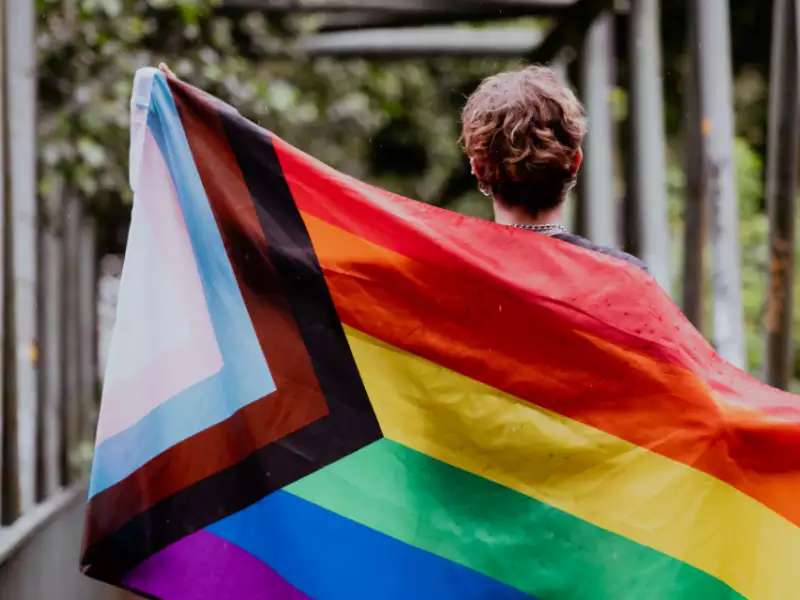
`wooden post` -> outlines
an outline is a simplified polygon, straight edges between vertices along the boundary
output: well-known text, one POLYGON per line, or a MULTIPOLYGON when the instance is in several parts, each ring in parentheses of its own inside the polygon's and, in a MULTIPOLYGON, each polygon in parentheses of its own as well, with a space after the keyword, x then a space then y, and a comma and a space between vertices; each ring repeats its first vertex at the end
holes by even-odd
POLYGON ((4 404, 6 417, 4 427, 5 474, 15 471, 12 481, 4 481, 3 489, 17 487, 18 494, 9 491, 10 503, 4 506, 4 518, 7 522, 34 505, 36 494, 37 353, 36 328, 37 263, 36 242, 36 187, 35 118, 36 96, 34 28, 35 17, 33 3, 28 0, 6 0, 3 36, 4 50, 4 97, 6 139, 13 140, 14 152, 9 152, 6 164, 6 210, 6 270, 5 343, 4 404))
POLYGON ((629 28, 630 94, 632 141, 630 152, 630 181, 632 185, 628 192, 635 207, 637 246, 643 259, 656 279, 666 291, 671 285, 669 270, 669 226, 666 191, 666 174, 663 93, 660 34, 659 0, 633 0, 631 4, 629 28))
MULTIPOLYGON (((0 0, 0 438, 4 437, 5 369, 5 294, 6 290, 5 281, 7 271, 5 259, 6 255, 6 204, 9 194, 7 189, 10 183, 9 174, 10 170, 8 152, 10 140, 7 139, 8 130, 7 119, 5 49, 5 0, 0 0)), ((3 445, 0 441, 0 489, 4 489, 3 445)), ((3 513, 3 498, 5 494, 0 493, 0 517, 3 513)))
POLYGON ((4 417, 6 411, 8 382, 7 381, 8 366, 6 362, 7 355, 7 332, 6 323, 8 319, 5 298, 7 290, 6 281, 9 270, 7 260, 10 228, 7 218, 10 195, 10 163, 8 150, 10 143, 8 137, 7 78, 5 40, 6 0, 0 0, 0 491, 0 524, 6 523, 7 504, 9 500, 10 486, 15 485, 9 478, 7 471, 7 421, 4 417))
POLYGON ((94 221, 87 215, 82 219, 79 249, 79 275, 78 306, 80 349, 79 399, 81 404, 80 441, 84 443, 91 441, 94 433, 94 424, 97 410, 96 395, 97 377, 96 344, 97 285, 96 276, 96 238, 94 221))
POLYGON ((704 323, 704 289, 706 253, 706 242, 708 222, 708 198, 706 154, 703 150, 704 137, 701 130, 701 122, 698 93, 698 56, 696 22, 692 17, 689 23, 688 57, 684 88, 684 120, 683 145, 686 179, 684 215, 685 230, 684 235, 682 307, 685 314, 696 327, 702 331, 704 323))
POLYGON ((63 401, 61 343, 61 314, 63 299, 63 268, 61 263, 64 251, 62 232, 62 210, 63 186, 58 186, 43 201, 44 214, 41 220, 40 239, 41 260, 40 265, 41 280, 39 304, 40 310, 39 320, 41 353, 39 382, 41 402, 39 440, 40 498, 45 498, 53 494, 62 482, 61 465, 62 405, 63 401))
POLYGON ((80 442, 81 405, 80 400, 80 339, 78 297, 79 293, 79 258, 81 219, 80 201, 68 192, 63 209, 63 233, 64 237, 62 261, 63 281, 63 300, 61 316, 63 392, 62 445, 62 469, 65 485, 73 482, 78 475, 76 458, 80 442))
MULTIPOLYGON (((578 233, 577 220, 578 222, 578 208, 579 198, 577 189, 572 189, 567 195, 564 204, 564 212, 562 216, 563 222, 570 230, 578 233)), ((564 56, 557 56, 549 65, 563 85, 575 89, 570 79, 569 62, 564 56)))
MULTIPOLYGON (((567 201, 572 205, 569 212, 565 217, 564 223, 568 227, 570 231, 582 236, 586 236, 585 199, 584 178, 583 173, 579 173, 576 186, 568 197, 567 201)), ((566 79, 577 83, 578 95, 580 95, 581 75, 582 67, 580 60, 573 60, 565 65, 566 79)))
POLYGON ((765 373, 767 382, 784 389, 788 388, 792 375, 792 313, 793 299, 798 141, 800 134, 800 106, 798 44, 798 18, 795 0, 775 0, 773 5, 772 40, 766 197, 769 217, 769 282, 766 303, 766 336, 765 373))
POLYGON ((714 311, 714 338, 718 352, 736 366, 745 367, 743 312, 741 294, 741 269, 738 230, 738 216, 735 171, 731 57, 728 0, 694 0, 693 4, 698 36, 699 94, 701 113, 701 127, 707 164, 709 198, 712 212, 712 224, 714 311))
POLYGON ((588 118, 589 128, 585 143, 585 161, 581 185, 582 207, 588 236, 596 243, 609 246, 618 246, 618 209, 615 195, 614 174, 614 132, 611 108, 611 94, 613 86, 613 14, 609 11, 602 13, 589 28, 581 54, 581 86, 588 118))

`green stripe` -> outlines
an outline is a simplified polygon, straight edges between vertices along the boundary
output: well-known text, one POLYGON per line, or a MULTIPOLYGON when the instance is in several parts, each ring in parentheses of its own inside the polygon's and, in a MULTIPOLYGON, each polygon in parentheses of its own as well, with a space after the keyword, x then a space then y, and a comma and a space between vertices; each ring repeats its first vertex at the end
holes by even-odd
POLYGON ((287 487, 287 491, 368 527, 458 563, 541 598, 704 598, 742 598, 724 583, 687 564, 598 527, 524 495, 441 462, 389 440, 383 439, 287 487))

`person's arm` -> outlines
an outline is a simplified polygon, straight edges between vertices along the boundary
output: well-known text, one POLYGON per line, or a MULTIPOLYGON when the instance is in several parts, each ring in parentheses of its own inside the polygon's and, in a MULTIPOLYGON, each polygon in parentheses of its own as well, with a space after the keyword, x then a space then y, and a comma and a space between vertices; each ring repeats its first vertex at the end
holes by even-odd
POLYGON ((170 76, 177 79, 177 77, 167 64, 162 62, 163 63, 160 63, 158 67, 160 71, 166 75, 170 76))

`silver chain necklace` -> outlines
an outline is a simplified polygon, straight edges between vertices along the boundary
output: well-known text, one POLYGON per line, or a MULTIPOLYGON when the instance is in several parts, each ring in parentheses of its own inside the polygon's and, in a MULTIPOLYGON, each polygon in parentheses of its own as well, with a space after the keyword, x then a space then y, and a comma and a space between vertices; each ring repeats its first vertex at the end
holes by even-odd
POLYGON ((566 227, 562 224, 513 224, 512 227, 536 232, 545 235, 550 236, 567 233, 566 227))

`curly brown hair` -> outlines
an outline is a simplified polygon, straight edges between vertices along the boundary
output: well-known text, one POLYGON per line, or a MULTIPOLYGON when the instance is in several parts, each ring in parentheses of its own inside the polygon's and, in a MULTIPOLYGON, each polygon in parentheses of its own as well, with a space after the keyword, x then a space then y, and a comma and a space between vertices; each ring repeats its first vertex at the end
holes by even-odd
POLYGON ((551 69, 540 66, 530 66, 518 70, 503 72, 484 79, 468 99, 463 111, 461 142, 468 157, 474 159, 475 173, 481 188, 507 206, 522 206, 532 215, 559 205, 576 181, 576 157, 586 133, 586 120, 584 108, 570 89, 562 83, 551 69))

